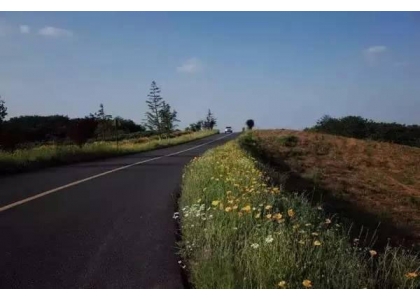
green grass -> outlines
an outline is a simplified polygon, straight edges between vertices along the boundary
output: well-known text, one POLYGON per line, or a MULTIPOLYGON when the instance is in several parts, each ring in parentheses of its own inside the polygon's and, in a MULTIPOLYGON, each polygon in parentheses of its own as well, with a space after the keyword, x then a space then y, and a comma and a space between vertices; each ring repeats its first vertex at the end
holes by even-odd
POLYGON ((187 267, 191 284, 196 288, 280 288, 279 284, 287 288, 305 288, 304 283, 309 283, 314 288, 420 288, 419 261, 415 255, 401 248, 396 249, 388 247, 383 251, 375 248, 360 237, 360 241, 350 242, 346 229, 324 213, 322 208, 312 207, 303 196, 289 194, 274 186, 269 186, 270 179, 260 163, 241 149, 237 140, 209 151, 203 156, 192 161, 185 170, 179 208, 179 212, 173 216, 180 219, 182 235, 182 240, 179 245, 182 258, 187 267))
POLYGON ((0 175, 15 173, 47 167, 79 162, 88 161, 123 155, 132 154, 180 144, 205 137, 216 133, 216 131, 202 131, 167 139, 153 140, 139 143, 134 140, 126 140, 119 143, 118 148, 116 142, 98 142, 86 144, 81 147, 75 145, 41 146, 29 149, 25 149, 17 150, 12 153, 0 151, 0 175))

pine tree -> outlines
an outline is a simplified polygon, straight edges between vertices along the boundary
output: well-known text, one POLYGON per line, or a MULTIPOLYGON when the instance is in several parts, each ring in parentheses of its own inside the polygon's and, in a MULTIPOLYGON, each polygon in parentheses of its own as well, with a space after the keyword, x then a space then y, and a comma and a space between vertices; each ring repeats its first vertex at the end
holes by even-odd
POLYGON ((216 124, 216 119, 209 109, 205 120, 203 126, 206 129, 208 129, 212 130, 216 124))
POLYGON ((161 115, 160 111, 162 110, 164 102, 163 103, 162 98, 160 95, 160 89, 157 85, 155 81, 152 81, 149 94, 148 95, 148 100, 146 102, 148 106, 150 111, 146 112, 146 125, 148 129, 152 131, 156 131, 160 136, 163 130, 162 129, 161 115))
POLYGON ((162 128, 163 133, 168 134, 170 134, 177 126, 175 123, 180 121, 177 118, 177 111, 175 110, 171 111, 171 106, 164 101, 162 103, 162 108, 159 112, 160 120, 161 120, 162 128))
POLYGON ((0 125, 3 122, 8 113, 7 114, 7 109, 5 105, 5 102, 2 98, 1 100, 1 95, 0 98, 0 125))
POLYGON ((112 120, 112 115, 107 115, 104 110, 104 106, 101 102, 99 110, 93 115, 91 113, 91 117, 93 117, 98 123, 98 125, 96 131, 98 136, 101 136, 102 140, 105 140, 107 134, 111 132, 112 130, 112 125, 111 118, 112 120))

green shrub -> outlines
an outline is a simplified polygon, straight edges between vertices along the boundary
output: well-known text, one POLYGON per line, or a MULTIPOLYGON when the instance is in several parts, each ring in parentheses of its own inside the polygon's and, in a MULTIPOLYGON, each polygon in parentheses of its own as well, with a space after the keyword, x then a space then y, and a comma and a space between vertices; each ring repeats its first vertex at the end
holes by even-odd
POLYGON ((288 147, 294 147, 298 144, 299 140, 298 137, 297 137, 293 135, 286 135, 288 136, 283 136, 278 138, 277 141, 282 145, 288 147))

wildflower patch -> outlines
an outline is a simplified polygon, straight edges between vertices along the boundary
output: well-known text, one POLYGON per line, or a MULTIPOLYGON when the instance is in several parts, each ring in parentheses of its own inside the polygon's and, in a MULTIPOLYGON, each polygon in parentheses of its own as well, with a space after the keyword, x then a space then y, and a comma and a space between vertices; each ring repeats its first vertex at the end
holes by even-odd
POLYGON ((269 185, 270 178, 256 159, 245 152, 235 140, 209 151, 201 157, 193 160, 186 168, 183 178, 182 194, 179 202, 180 211, 173 217, 181 222, 182 240, 179 245, 181 255, 189 274, 189 280, 195 288, 400 288, 420 288, 419 270, 420 266, 417 258, 403 249, 387 249, 383 254, 377 249, 360 247, 358 243, 350 242, 345 229, 330 216, 325 215, 322 209, 312 207, 304 196, 286 193, 280 187, 269 185))

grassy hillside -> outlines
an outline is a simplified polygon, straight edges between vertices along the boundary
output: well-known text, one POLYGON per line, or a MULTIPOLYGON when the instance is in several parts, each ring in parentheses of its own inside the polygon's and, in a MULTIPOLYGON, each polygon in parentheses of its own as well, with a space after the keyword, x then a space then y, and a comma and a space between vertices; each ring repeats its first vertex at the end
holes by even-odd
POLYGON ((192 161, 185 170, 179 210, 173 217, 181 222, 182 240, 180 244, 182 259, 181 266, 188 271, 190 281, 195 288, 420 288, 420 261, 411 253, 400 248, 386 248, 383 252, 369 242, 365 242, 362 238, 350 241, 346 229, 320 207, 313 206, 304 196, 291 193, 281 189, 272 179, 270 169, 266 168, 241 148, 237 142, 233 141, 209 151, 203 156, 192 161))
POLYGON ((253 132, 248 141, 248 148, 275 168, 278 176, 277 180, 289 191, 296 192, 306 192, 313 201, 325 203, 327 208, 332 212, 337 212, 359 226, 354 226, 354 230, 359 230, 360 225, 368 226, 372 231, 381 221, 380 232, 377 236, 384 244, 389 237, 394 242, 403 242, 407 245, 418 244, 420 240, 420 149, 411 147, 379 142, 367 141, 324 134, 286 130, 264 130, 253 132))

